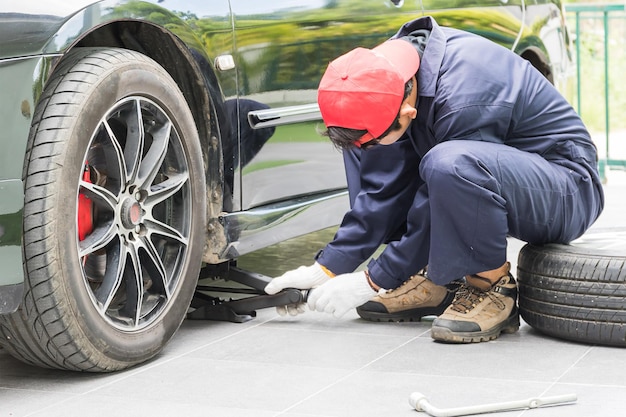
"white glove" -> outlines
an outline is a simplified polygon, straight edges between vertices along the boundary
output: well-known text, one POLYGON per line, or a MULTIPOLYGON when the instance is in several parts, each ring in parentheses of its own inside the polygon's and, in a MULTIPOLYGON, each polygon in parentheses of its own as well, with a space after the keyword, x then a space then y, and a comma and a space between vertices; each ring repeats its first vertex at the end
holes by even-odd
POLYGON ((370 300, 378 294, 370 285, 364 271, 359 272, 339 275, 309 293, 307 304, 311 310, 315 310, 332 314, 338 318, 342 316, 350 310, 359 306, 370 300))
MULTIPOLYGON (((288 271, 282 275, 273 279, 264 289, 267 294, 275 294, 286 288, 309 289, 318 287, 328 281, 331 277, 323 268, 319 263, 315 262, 312 266, 301 266, 294 270, 288 271)), ((277 313, 283 316, 287 314, 294 316, 304 312, 304 303, 276 307, 277 313)))

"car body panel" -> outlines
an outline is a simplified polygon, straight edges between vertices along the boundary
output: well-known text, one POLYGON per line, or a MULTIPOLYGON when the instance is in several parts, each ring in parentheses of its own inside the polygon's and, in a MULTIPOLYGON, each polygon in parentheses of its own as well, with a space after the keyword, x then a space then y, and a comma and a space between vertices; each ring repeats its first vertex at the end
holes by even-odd
MULTIPOLYGON (((22 263, 22 221, 24 201, 23 183, 21 178, 27 141, 36 100, 43 87, 41 77, 42 69, 49 60, 41 55, 22 58, 0 60, 0 89, 3 93, 3 98, 0 102, 0 113, 4 119, 11 122, 4 123, 0 136, 3 150, 0 154, 0 264, 2 268, 0 272, 0 312, 13 311, 19 304, 19 300, 10 301, 12 296, 4 296, 3 293, 16 294, 15 285, 23 286, 24 274, 22 263)), ((21 289, 18 293, 21 301, 21 289)))
MULTIPOLYGON (((256 0, 152 0, 148 1, 126 0, 68 0, 11 2, 0 0, 0 90, 3 94, 0 104, 3 126, 0 136, 0 201, 8 203, 0 205, 0 292, 23 282, 20 232, 23 204, 22 175, 32 117, 51 72, 69 50, 78 47, 122 47, 140 51, 158 61, 178 83, 194 115, 205 153, 206 176, 210 191, 207 200, 210 215, 204 262, 218 263, 295 236, 338 224, 348 205, 341 153, 318 133, 323 128, 316 102, 316 88, 328 61, 356 46, 372 47, 393 35, 404 22, 426 14, 433 15, 440 24, 479 33, 527 58, 556 83, 570 72, 568 41, 558 1, 536 0, 422 0, 399 1, 381 0, 292 0, 281 2, 264 2, 256 0)), ((0 300, 0 312, 11 311, 15 306, 3 308, 0 300)))
MULTIPOLYGON (((23 188, 22 181, 18 180, 5 180, 0 182, 0 219, 0 265, 2 265, 2 273, 0 282, 4 285, 14 285, 23 283, 24 275, 22 268, 22 250, 21 246, 23 206, 23 188)), ((0 311, 3 310, 3 305, 11 303, 0 300, 0 311)))

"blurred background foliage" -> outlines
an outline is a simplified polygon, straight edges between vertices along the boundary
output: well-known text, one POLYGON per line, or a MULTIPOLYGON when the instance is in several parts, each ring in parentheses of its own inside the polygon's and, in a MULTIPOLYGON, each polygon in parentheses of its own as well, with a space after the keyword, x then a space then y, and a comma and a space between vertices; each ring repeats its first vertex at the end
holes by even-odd
POLYGON ((621 81, 626 67, 626 13, 622 10, 610 10, 606 13, 608 33, 605 29, 605 14, 600 9, 619 5, 623 9, 624 2, 612 2, 592 0, 579 1, 567 0, 565 6, 568 27, 574 43, 572 48, 574 63, 578 58, 579 66, 573 68, 574 74, 579 71, 580 85, 576 83, 576 76, 572 77, 575 85, 575 94, 572 98, 568 97, 581 116, 591 132, 600 150, 600 156, 623 160, 626 159, 626 103, 626 84, 621 81), (577 21, 574 7, 583 5, 592 6, 597 11, 580 12, 576 30, 577 21), (608 78, 605 72, 605 63, 608 58, 608 78), (608 113, 605 101, 608 94, 608 113), (608 156, 606 149, 611 149, 608 156), (605 41, 608 45, 605 51, 605 41), (608 114, 608 129, 606 120, 608 114))

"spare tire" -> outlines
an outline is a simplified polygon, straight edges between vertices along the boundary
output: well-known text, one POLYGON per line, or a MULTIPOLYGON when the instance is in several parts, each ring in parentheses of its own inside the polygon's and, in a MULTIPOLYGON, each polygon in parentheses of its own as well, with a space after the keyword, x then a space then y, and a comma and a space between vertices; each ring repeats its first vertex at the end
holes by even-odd
POLYGON ((531 326, 543 333, 560 338, 581 342, 613 346, 626 346, 626 228, 592 230, 568 245, 552 244, 540 246, 528 244, 521 249, 518 261, 519 303, 521 317, 531 326))

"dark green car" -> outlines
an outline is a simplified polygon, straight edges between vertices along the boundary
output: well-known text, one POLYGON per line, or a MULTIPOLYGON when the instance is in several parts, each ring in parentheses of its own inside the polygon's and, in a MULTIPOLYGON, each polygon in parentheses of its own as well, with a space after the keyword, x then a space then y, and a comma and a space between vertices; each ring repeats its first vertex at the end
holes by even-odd
POLYGON ((426 13, 434 16, 440 24, 475 32, 519 53, 557 86, 566 80, 569 71, 568 38, 559 2, 542 0, 425 0, 421 2, 396 0, 294 0, 283 2, 248 0, 182 1, 67 0, 62 2, 3 2, 0 18, 0 142, 0 345, 20 360, 39 366, 94 372, 121 370, 155 356, 186 318, 202 266, 231 264, 240 256, 283 240, 338 224, 348 207, 346 183, 341 156, 318 132, 320 117, 316 101, 316 87, 328 61, 356 46, 372 47, 392 35, 405 22, 426 13))

